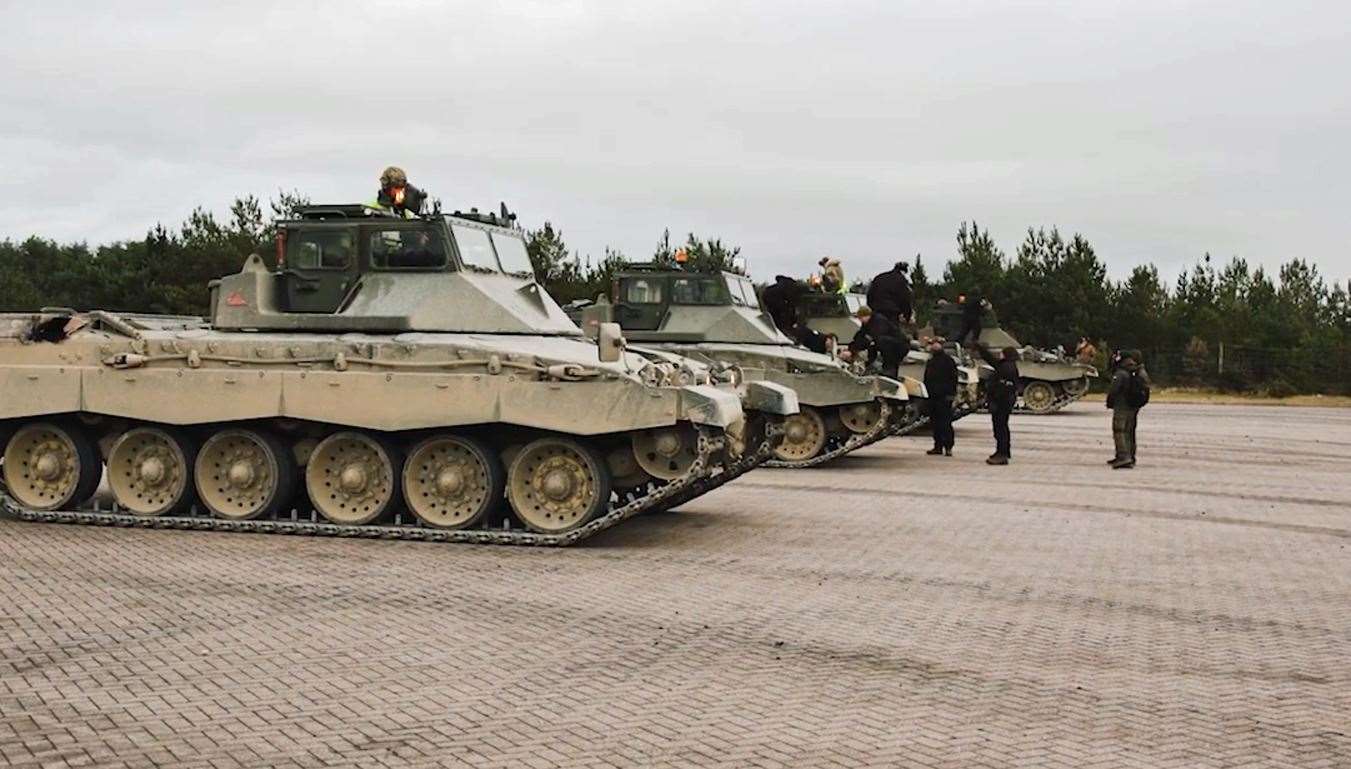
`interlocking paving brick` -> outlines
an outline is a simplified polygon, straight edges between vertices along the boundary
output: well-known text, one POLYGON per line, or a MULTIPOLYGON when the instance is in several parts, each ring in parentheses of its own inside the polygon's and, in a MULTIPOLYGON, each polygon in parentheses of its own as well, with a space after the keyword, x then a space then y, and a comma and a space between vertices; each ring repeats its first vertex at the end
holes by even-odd
POLYGON ((1056 416, 1015 418, 1014 464, 988 469, 988 419, 959 422, 957 458, 926 457, 924 438, 891 439, 821 470, 760 470, 675 512, 641 517, 574 549, 541 550, 0 523, 0 763, 8 766, 343 767, 426 766, 519 767, 1098 767, 1351 767, 1351 481, 1351 411, 1152 404, 1141 417, 1141 467, 1116 473, 1105 467, 1111 435, 1106 411, 1081 403, 1056 416))

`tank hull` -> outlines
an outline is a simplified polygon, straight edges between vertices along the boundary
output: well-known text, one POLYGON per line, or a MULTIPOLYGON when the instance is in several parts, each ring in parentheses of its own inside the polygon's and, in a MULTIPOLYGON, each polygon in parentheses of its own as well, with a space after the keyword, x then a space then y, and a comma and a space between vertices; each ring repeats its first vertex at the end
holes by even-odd
POLYGON ((632 515, 720 485, 766 460, 785 416, 798 410, 793 392, 768 382, 747 384, 718 380, 696 362, 624 352, 617 361, 603 362, 596 343, 577 335, 410 332, 395 334, 219 330, 199 318, 65 313, 0 316, 0 427, 6 435, 6 509, 24 519, 260 531, 302 530, 307 533, 376 536, 513 544, 571 544, 632 515), (93 512, 83 489, 91 465, 107 462, 116 504, 93 512), (267 501, 241 512, 225 508, 259 487, 267 501), (652 447, 659 462, 645 464, 639 447, 652 447))

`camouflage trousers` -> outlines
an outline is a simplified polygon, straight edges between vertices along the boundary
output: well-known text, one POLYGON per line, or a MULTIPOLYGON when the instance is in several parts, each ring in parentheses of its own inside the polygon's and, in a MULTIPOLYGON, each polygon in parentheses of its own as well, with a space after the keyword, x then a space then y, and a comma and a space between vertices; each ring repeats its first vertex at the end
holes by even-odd
POLYGON ((1113 418, 1112 423, 1115 448, 1115 459, 1135 461, 1136 451, 1136 433, 1138 409, 1118 408, 1113 410, 1113 418))

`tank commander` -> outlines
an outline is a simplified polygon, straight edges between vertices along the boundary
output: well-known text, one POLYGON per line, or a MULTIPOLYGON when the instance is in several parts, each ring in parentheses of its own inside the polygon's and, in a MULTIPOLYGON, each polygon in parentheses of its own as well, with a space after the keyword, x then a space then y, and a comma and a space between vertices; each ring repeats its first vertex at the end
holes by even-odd
POLYGON ((426 196, 424 192, 408 183, 406 174, 400 167, 390 166, 385 169, 379 178, 380 188, 376 199, 369 207, 392 211, 397 215, 409 218, 421 214, 426 196))
POLYGON ((899 327, 883 316, 873 312, 868 306, 861 306, 855 314, 862 325, 848 345, 847 354, 842 353, 841 357, 846 360, 852 360, 867 352, 869 367, 879 363, 883 375, 897 379, 899 366, 909 350, 909 339, 899 327))
POLYGON ((821 288, 826 293, 838 293, 842 294, 848 292, 841 260, 829 257, 822 257, 817 264, 822 268, 821 277, 821 288))
POLYGON ((913 315, 913 290, 908 277, 908 263, 899 260, 893 268, 874 277, 867 292, 866 299, 868 305, 877 313, 884 315, 898 325, 904 326, 911 322, 913 315))
POLYGON ((1076 360, 1080 363, 1088 365, 1093 365, 1097 355, 1097 349, 1087 337, 1081 337, 1076 346, 1075 352, 1076 360))

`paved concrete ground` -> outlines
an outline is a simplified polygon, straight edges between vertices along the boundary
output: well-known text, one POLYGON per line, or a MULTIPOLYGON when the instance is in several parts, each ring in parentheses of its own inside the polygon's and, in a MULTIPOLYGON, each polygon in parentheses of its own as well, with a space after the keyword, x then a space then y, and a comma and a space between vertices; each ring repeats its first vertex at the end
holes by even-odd
POLYGON ((1107 470, 1107 412, 1081 403, 1060 416, 1015 418, 1015 464, 987 469, 988 421, 978 416, 959 423, 957 458, 923 457, 924 438, 893 439, 823 471, 759 471, 674 513, 637 519, 581 548, 559 551, 64 527, 0 522, 0 762, 12 765, 185 766, 998 766, 1351 766, 1351 410, 1155 405, 1142 417, 1141 466, 1132 472, 1107 470))

